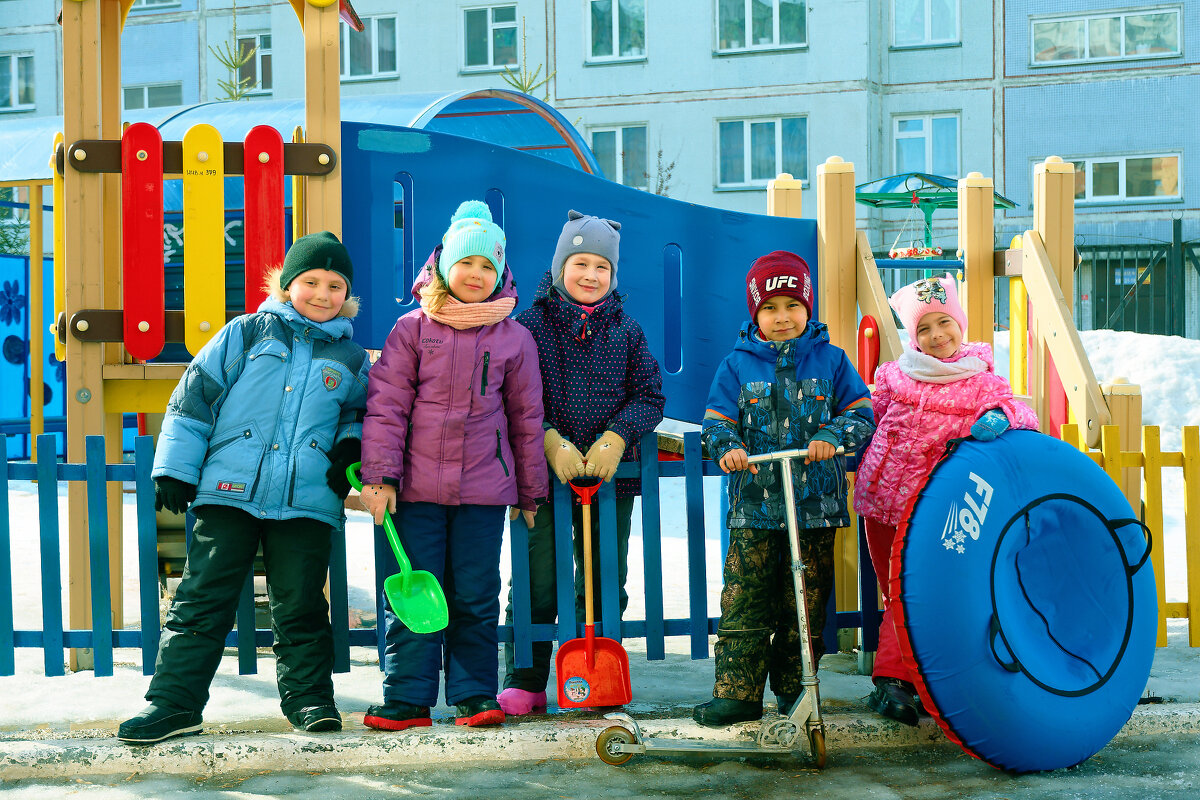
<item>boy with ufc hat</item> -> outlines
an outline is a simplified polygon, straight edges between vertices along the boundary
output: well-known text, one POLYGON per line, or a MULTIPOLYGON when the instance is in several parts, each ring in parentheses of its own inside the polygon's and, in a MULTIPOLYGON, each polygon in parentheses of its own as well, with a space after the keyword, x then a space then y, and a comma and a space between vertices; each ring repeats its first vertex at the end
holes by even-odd
POLYGON ((715 656, 714 698, 694 708, 694 720, 714 727, 761 718, 764 686, 768 677, 781 713, 787 714, 801 692, 801 655, 804 644, 799 635, 788 544, 781 531, 786 525, 779 465, 749 465, 748 456, 781 450, 807 448, 809 458, 793 475, 797 512, 803 521, 800 545, 805 577, 813 655, 818 662, 824 651, 822 632, 833 576, 833 546, 835 529, 849 525, 844 458, 834 454, 839 446, 851 451, 869 438, 874 429, 870 394, 843 351, 830 343, 826 325, 812 320, 813 286, 806 262, 794 253, 776 250, 756 260, 747 275, 747 302, 750 316, 734 348, 717 369, 708 398, 701 438, 709 456, 730 474, 728 525, 730 535, 715 656))

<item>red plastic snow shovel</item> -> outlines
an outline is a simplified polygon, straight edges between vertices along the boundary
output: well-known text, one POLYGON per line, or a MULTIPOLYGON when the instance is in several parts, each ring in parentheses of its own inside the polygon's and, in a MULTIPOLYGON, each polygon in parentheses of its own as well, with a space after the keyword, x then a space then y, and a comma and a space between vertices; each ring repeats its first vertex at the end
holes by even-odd
POLYGON ((600 480, 585 486, 571 481, 570 487, 580 498, 582 504, 585 600, 585 638, 569 640, 559 647, 556 658, 556 673, 558 680, 558 705, 563 708, 619 706, 631 702, 631 689, 628 656, 621 644, 610 638, 596 638, 594 629, 592 547, 591 540, 591 505, 593 497, 600 486, 600 480))

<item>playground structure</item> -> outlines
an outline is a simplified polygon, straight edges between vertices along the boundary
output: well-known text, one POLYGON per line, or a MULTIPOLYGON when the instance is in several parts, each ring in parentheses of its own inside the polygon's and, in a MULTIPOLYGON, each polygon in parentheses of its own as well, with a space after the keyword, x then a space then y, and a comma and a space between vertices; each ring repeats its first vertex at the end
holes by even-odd
MULTIPOLYGON (((767 189, 767 217, 735 214, 654 197, 548 161, 453 136, 339 120, 338 9, 331 0, 291 0, 304 28, 306 60, 305 140, 288 144, 271 128, 258 129, 244 145, 220 141, 209 126, 194 126, 181 143, 162 142, 143 126, 122 131, 119 108, 119 33, 127 0, 72 0, 63 6, 65 125, 53 181, 57 336, 66 364, 68 465, 95 464, 101 435, 107 464, 119 463, 123 412, 161 412, 185 365, 152 362, 163 342, 184 341, 192 353, 231 316, 253 308, 261 270, 282 257, 285 238, 282 186, 285 174, 293 176, 294 232, 328 229, 344 237, 356 263, 369 266, 355 286, 367 300, 355 337, 377 348, 397 315, 413 308, 407 290, 414 272, 460 198, 483 197, 508 233, 513 270, 528 292, 544 268, 538 248, 571 205, 625 222, 623 253, 648 253, 640 263, 626 255, 621 279, 632 312, 646 327, 663 368, 670 418, 698 421, 711 375, 743 318, 743 268, 754 255, 780 246, 795 250, 815 264, 818 317, 829 324, 831 340, 856 359, 859 312, 878 321, 870 331, 885 362, 899 356, 901 345, 865 233, 856 229, 854 166, 833 156, 816 169, 817 220, 801 220, 801 183, 781 174, 767 189), (221 178, 246 173, 246 206, 261 210, 260 252, 248 253, 244 303, 229 308, 214 284, 212 263, 223 263, 221 178), (186 265, 183 312, 165 310, 161 287, 161 184, 164 176, 183 175, 185 224, 193 235, 186 265), (433 192, 451 155, 458 169, 453 194, 433 192), (513 210, 553 207, 559 217, 513 210), (343 180, 356 187, 352 195, 342 195, 343 180)), ((1028 397, 1048 433, 1063 434, 1081 449, 1104 446, 1097 458, 1138 508, 1143 494, 1136 468, 1144 466, 1147 521, 1155 535, 1154 556, 1160 596, 1160 642, 1165 645, 1165 616, 1188 617, 1190 644, 1200 647, 1200 508, 1187 507, 1188 602, 1165 604, 1162 575, 1161 466, 1182 466, 1188 488, 1200 486, 1196 432, 1185 433, 1183 453, 1158 453, 1153 428, 1142 433, 1138 387, 1097 384, 1071 319, 1074 213, 1074 166, 1051 156, 1035 171, 1034 224, 1018 249, 994 250, 993 183, 976 172, 958 182, 959 244, 970 340, 991 340, 995 277, 1010 279, 1014 389, 1028 397)), ((69 632, 47 628, 42 633, 72 647, 72 667, 87 667, 92 659, 80 630, 129 646, 123 623, 119 483, 109 474, 106 504, 70 469, 69 490, 69 632), (107 604, 95 604, 93 577, 105 574, 107 604), (107 569, 96 567, 107 539, 107 569)), ((718 472, 701 462, 697 437, 686 439, 683 466, 625 465, 622 474, 647 480, 644 507, 658 507, 657 477, 678 473, 689 478, 688 505, 691 564, 704 561, 699 476, 718 472)), ((864 650, 873 644, 874 579, 853 527, 839 534, 838 609, 860 611, 864 650)), ((657 620, 651 620, 648 579, 648 621, 621 623, 620 634, 647 636, 649 657, 661 651, 661 636, 689 633, 694 657, 705 656, 711 622, 694 585, 689 626, 664 623, 659 580, 657 620)), ((529 627, 521 564, 513 563, 519 652, 527 652, 529 630, 540 638, 573 638, 570 614, 559 626, 529 627)), ((43 233, 37 213, 31 215, 31 261, 40 265, 43 233)), ((601 577, 616 576, 603 544, 614 536, 601 525, 601 577)), ((620 614, 614 602, 600 612, 611 636, 620 614)), ((30 302, 31 330, 43 329, 39 302, 30 302)), ((40 431, 40 403, 31 403, 32 432, 40 431)), ((40 208, 42 183, 30 187, 30 206, 40 208)), ((33 360, 31 386, 40 387, 40 359, 33 360)), ((518 532, 514 526, 513 552, 524 552, 518 532)))

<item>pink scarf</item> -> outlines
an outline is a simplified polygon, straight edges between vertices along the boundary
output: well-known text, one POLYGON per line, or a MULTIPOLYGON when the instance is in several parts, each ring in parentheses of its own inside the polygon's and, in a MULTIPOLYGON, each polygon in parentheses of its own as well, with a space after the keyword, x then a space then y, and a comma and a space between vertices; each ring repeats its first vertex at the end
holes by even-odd
POLYGON ((495 300, 475 303, 463 303, 449 294, 442 308, 436 313, 430 312, 425 297, 421 301, 421 305, 427 317, 458 330, 463 330, 471 328, 496 324, 509 316, 516 306, 516 299, 511 297, 502 297, 495 300))

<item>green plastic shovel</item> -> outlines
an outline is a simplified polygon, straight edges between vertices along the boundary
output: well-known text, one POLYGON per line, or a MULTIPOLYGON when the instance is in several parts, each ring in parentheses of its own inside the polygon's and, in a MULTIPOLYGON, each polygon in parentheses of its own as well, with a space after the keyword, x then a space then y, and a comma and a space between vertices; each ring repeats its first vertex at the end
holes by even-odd
MULTIPOLYGON (((384 582, 384 592, 396 616, 414 633, 434 633, 448 627, 448 606, 442 588, 433 574, 425 570, 414 570, 400 542, 390 513, 385 513, 383 527, 400 568, 399 572, 386 578, 384 582)), ((361 492, 362 484, 357 474, 361 461, 347 468, 346 474, 350 484, 361 492)))

